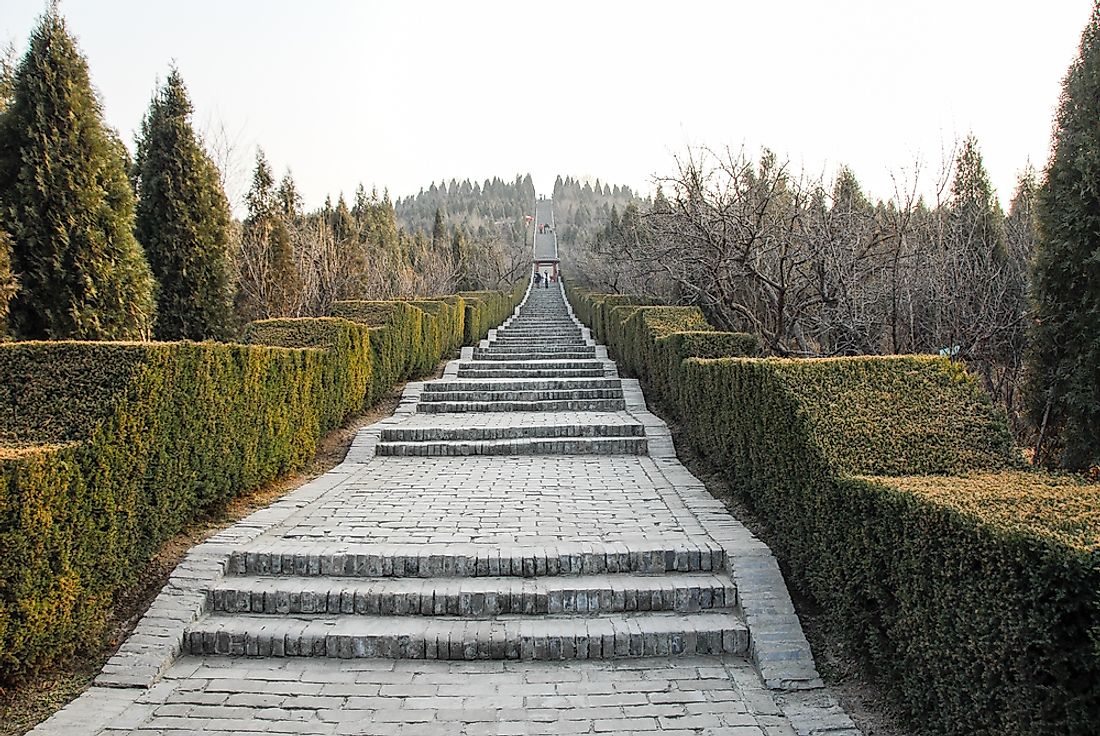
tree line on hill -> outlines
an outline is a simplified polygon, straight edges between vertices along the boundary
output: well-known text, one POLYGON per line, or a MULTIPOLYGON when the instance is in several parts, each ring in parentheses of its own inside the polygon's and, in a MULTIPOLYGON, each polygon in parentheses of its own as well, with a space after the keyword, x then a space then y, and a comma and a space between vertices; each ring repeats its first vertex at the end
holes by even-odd
POLYGON ((154 95, 140 129, 133 161, 119 136, 105 124, 86 61, 53 5, 41 18, 20 61, 11 53, 0 61, 0 334, 25 339, 227 339, 248 321, 265 317, 326 315, 334 301, 345 299, 385 299, 506 287, 525 276, 530 262, 530 225, 525 221, 536 196, 530 174, 508 182, 495 178, 481 185, 454 181, 397 201, 359 185, 350 202, 342 195, 308 212, 289 171, 277 178, 261 149, 257 154, 243 220, 234 219, 218 169, 192 123, 192 107, 184 80, 174 67, 154 95))
POLYGON ((1080 470, 1100 466, 1100 188, 1100 4, 1084 34, 1079 55, 1065 79, 1050 162, 1041 176, 1029 166, 1021 173, 1007 213, 1001 210, 973 134, 963 140, 937 180, 933 202, 919 195, 919 176, 909 176, 888 201, 869 199, 851 170, 843 166, 831 182, 794 171, 767 149, 755 158, 744 151, 689 150, 651 202, 615 209, 604 227, 577 248, 575 269, 599 288, 700 306, 714 325, 759 334, 773 355, 807 357, 877 354, 936 353, 967 363, 1006 411, 1020 440, 1034 449, 1035 462, 1080 470))

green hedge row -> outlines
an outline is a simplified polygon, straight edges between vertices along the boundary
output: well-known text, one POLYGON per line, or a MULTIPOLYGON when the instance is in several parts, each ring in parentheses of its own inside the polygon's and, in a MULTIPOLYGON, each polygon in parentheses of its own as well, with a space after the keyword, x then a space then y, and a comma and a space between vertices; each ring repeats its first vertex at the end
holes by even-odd
POLYGON ((727 475, 772 530, 774 547, 799 585, 819 602, 833 628, 861 657, 919 732, 940 734, 1093 735, 1100 720, 1100 485, 1024 471, 1003 416, 963 367, 942 358, 914 356, 797 360, 721 357, 721 350, 753 352, 751 340, 726 337, 714 355, 699 355, 717 334, 706 330, 661 334, 668 319, 697 319, 690 313, 617 305, 600 313, 599 297, 571 289, 575 312, 604 320, 605 339, 626 365, 646 381, 648 391, 676 412, 689 441, 727 475))
POLYGON ((482 291, 460 292, 458 296, 462 297, 466 303, 464 345, 475 345, 481 340, 486 338, 490 329, 494 328, 510 316, 525 294, 528 285, 526 281, 521 281, 510 292, 482 291))
POLYGON ((8 682, 99 642, 115 593, 135 579, 161 544, 202 513, 307 463, 323 433, 377 400, 399 380, 428 371, 463 342, 470 314, 480 323, 511 312, 522 292, 471 302, 459 297, 413 302, 342 303, 336 311, 354 318, 274 319, 250 324, 241 344, 186 343, 37 342, 0 344, 0 681, 8 682))
POLYGON ((659 401, 673 413, 679 412, 676 390, 683 361, 691 357, 759 356, 763 349, 756 335, 716 331, 697 307, 675 307, 655 305, 623 295, 594 294, 582 288, 570 286, 568 292, 572 306, 579 319, 593 327, 593 333, 597 340, 607 345, 621 368, 645 382, 650 399, 659 401))
POLYGON ((115 591, 128 584, 163 542, 189 522, 197 510, 212 507, 303 464, 313 454, 323 419, 319 398, 324 352, 213 344, 35 343, 0 344, 0 396, 6 435, 29 436, 42 445, 0 449, 0 671, 6 680, 54 661, 98 640, 115 591), (58 416, 75 419, 74 427, 57 426, 56 438, 43 433, 23 435, 19 425, 51 426, 47 418, 22 419, 47 407, 67 406, 58 416), (89 402, 81 398, 88 385, 106 386, 89 402), (34 405, 25 392, 44 401, 34 405))

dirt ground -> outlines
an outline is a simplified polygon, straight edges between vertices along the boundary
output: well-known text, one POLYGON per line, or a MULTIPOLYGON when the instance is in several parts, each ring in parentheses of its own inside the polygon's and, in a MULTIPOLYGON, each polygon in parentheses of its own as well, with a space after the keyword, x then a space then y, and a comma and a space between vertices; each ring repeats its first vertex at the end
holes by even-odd
MULTIPOLYGON (((167 542, 139 576, 135 584, 117 595, 114 612, 107 626, 108 633, 100 647, 82 652, 77 656, 14 686, 0 690, 0 736, 21 736, 82 693, 135 626, 188 550, 258 509, 265 507, 284 495, 342 462, 358 429, 394 414, 404 387, 403 383, 396 387, 377 404, 320 439, 316 455, 307 466, 297 474, 281 478, 236 499, 223 508, 212 512, 167 542)), ((442 372, 442 366, 430 377, 438 377, 442 372)))

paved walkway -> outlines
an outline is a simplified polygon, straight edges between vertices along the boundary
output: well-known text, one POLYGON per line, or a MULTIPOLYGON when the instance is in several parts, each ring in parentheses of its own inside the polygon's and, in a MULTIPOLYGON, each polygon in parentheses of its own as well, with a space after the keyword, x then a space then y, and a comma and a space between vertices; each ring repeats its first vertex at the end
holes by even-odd
POLYGON ((778 736, 858 733, 822 687, 774 559, 676 460, 666 427, 646 410, 637 382, 620 379, 613 363, 573 317, 558 286, 532 291, 515 317, 449 366, 440 381, 410 384, 396 415, 361 431, 343 464, 192 550, 132 636, 89 691, 33 732, 41 735, 342 734, 506 734, 643 733, 778 736))

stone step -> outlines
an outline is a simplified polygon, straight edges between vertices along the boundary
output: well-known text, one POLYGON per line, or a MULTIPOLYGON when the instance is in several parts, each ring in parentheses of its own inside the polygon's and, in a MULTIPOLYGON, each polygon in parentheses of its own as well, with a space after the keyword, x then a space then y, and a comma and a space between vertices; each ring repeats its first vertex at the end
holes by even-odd
POLYGON ((524 424, 509 426, 464 426, 458 427, 436 426, 422 426, 408 427, 400 425, 382 428, 380 440, 384 442, 417 442, 447 440, 460 441, 479 441, 533 438, 623 437, 645 437, 645 427, 639 423, 593 424, 572 423, 568 424, 524 424))
POLYGON ((562 339, 539 336, 529 338, 523 337, 502 337, 498 336, 489 342, 489 347, 518 347, 533 348, 538 347, 575 348, 593 347, 581 338, 562 339))
POLYGON ((524 370, 533 369, 537 370, 582 369, 604 369, 605 363, 599 359, 589 358, 576 360, 546 360, 524 361, 463 361, 459 363, 459 369, 524 370))
POLYGON ((595 348, 589 348, 582 351, 561 352, 555 351, 502 351, 491 348, 475 348, 473 352, 473 359, 478 360, 519 361, 562 360, 579 360, 595 358, 595 348))
POLYGON ((570 411, 599 412, 623 411, 627 408, 623 398, 609 399, 552 400, 548 401, 437 401, 418 404, 417 411, 423 413, 515 412, 565 412, 570 411))
POLYGON ((229 575, 431 578, 448 577, 534 577, 615 573, 657 574, 720 571, 724 569, 725 554, 722 548, 709 541, 633 539, 623 542, 591 543, 569 542, 533 547, 433 543, 402 545, 390 544, 310 544, 276 540, 232 553, 227 569, 229 575))
POLYGON ((559 390, 586 389, 621 389, 622 385, 621 379, 598 377, 577 379, 565 378, 515 380, 501 381, 495 380, 485 381, 463 380, 439 380, 426 383, 423 388, 423 393, 430 393, 464 391, 481 391, 485 390, 498 391, 559 390))
POLYGON ((582 332, 584 326, 566 317, 562 318, 533 320, 521 317, 500 325, 496 330, 541 330, 582 332))
POLYGON ((420 397, 420 405, 435 402, 523 402, 594 399, 612 399, 623 398, 622 388, 594 389, 500 390, 489 390, 487 386, 486 390, 444 391, 424 391, 420 397))
POLYGON ((730 577, 706 572, 648 576, 614 574, 523 579, 514 577, 454 578, 338 578, 230 577, 213 588, 211 603, 214 612, 275 615, 328 614, 488 617, 510 614, 521 615, 593 614, 639 611, 669 611, 690 612, 733 607, 737 604, 736 589, 730 577))
POLYGON ((594 356, 596 346, 586 345, 559 345, 549 342, 537 345, 525 344, 499 344, 491 341, 487 347, 480 350, 490 350, 501 354, 512 353, 539 352, 548 353, 586 353, 594 356))
POLYGON ((542 378, 584 378, 605 377, 605 370, 601 367, 590 369, 567 369, 547 370, 530 368, 521 370, 509 369, 459 369, 457 373, 458 378, 479 379, 542 378))
POLYGON ((183 636, 186 652, 192 655, 469 660, 560 660, 748 653, 748 629, 735 613, 717 612, 681 613, 615 614, 587 617, 504 617, 487 620, 400 616, 310 616, 284 617, 213 614, 191 625, 183 636))
POLYGON ((531 438, 496 440, 470 441, 447 440, 411 442, 381 442, 376 445, 376 454, 380 456, 409 456, 432 457, 549 455, 644 455, 649 451, 646 438, 600 438, 582 437, 565 439, 551 438, 531 438))
POLYGON ((580 338, 582 334, 580 329, 553 329, 549 328, 542 330, 536 328, 522 327, 503 327, 496 330, 496 337, 501 338, 505 337, 512 338, 547 338, 560 339, 580 338))

